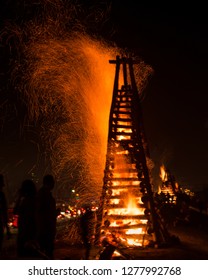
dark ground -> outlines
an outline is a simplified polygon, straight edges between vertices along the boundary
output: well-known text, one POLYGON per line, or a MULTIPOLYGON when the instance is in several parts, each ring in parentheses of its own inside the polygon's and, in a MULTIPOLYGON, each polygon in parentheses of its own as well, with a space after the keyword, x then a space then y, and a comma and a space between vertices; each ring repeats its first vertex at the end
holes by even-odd
MULTIPOLYGON (((162 260, 208 260, 208 234, 199 228, 195 228, 191 226, 187 225, 179 225, 169 230, 170 234, 176 235, 180 240, 180 244, 170 246, 163 248, 148 248, 122 249, 121 252, 124 256, 124 259, 162 260)), ((82 247, 72 246, 64 242, 59 241, 56 245, 56 252, 55 250, 56 259, 82 259, 83 257, 84 251, 82 247)), ((91 259, 98 259, 98 254, 101 249, 102 248, 94 247, 91 252, 91 259)))
MULTIPOLYGON (((165 248, 134 248, 122 249, 121 253, 122 253, 125 259, 129 259, 158 260, 208 260, 208 215, 202 214, 196 211, 192 210, 189 212, 191 213, 189 222, 179 221, 175 227, 171 226, 168 229, 169 233, 178 237, 180 241, 179 244, 172 245, 165 248)), ((55 250, 54 254, 56 260, 80 260, 84 259, 84 249, 82 245, 73 245, 66 241, 59 239, 55 244, 55 250)), ((3 253, 2 259, 16 259, 15 242, 16 235, 14 232, 12 238, 9 240, 5 240, 5 245, 3 253)), ((101 247, 96 247, 94 246, 91 251, 90 259, 98 259, 99 253, 102 249, 101 247)))

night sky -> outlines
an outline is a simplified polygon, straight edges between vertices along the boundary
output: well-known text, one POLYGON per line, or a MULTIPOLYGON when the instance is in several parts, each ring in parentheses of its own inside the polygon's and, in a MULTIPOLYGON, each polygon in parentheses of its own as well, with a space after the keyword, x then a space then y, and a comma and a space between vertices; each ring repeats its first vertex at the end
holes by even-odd
MULTIPOLYGON (((102 8, 106 11, 102 22, 95 26, 91 23, 87 29, 90 33, 95 33, 109 41, 115 42, 118 46, 132 51, 141 58, 154 69, 154 74, 145 91, 145 97, 142 103, 146 133, 151 156, 155 164, 153 174, 155 178, 159 177, 159 167, 163 164, 169 169, 180 185, 192 187, 196 190, 208 184, 208 112, 207 107, 208 95, 207 73, 208 57, 207 53, 208 47, 208 20, 205 5, 190 4, 185 7, 174 5, 167 2, 166 7, 142 1, 124 1, 115 0, 113 1, 100 1, 101 5, 94 4, 99 1, 89 1, 85 10, 95 15, 95 11, 99 6, 99 12, 102 8)), ((29 170, 38 160, 41 165, 42 159, 37 157, 37 147, 30 141, 31 135, 38 141, 38 132, 27 130, 27 133, 21 134, 21 123, 24 118, 24 105, 17 115, 12 108, 15 103, 18 108, 22 106, 20 101, 14 97, 9 97, 10 103, 6 107, 2 105, 8 97, 8 85, 5 86, 5 71, 9 71, 7 52, 1 44, 1 66, 1 108, 0 118, 1 116, 0 168, 1 172, 8 173, 8 180, 11 185, 18 184, 29 170), (13 175, 9 174, 8 170, 18 170, 19 165, 24 174, 14 171, 13 175)), ((16 7, 23 6, 26 1, 4 1, 1 11, 1 26, 4 26, 6 20, 16 20, 18 12, 23 10, 16 7), (12 6, 11 2, 21 3, 21 5, 12 6)), ((31 9, 27 16, 31 16, 31 9)), ((85 19, 93 20, 89 16, 85 19)))
POLYGON ((122 46, 130 48, 142 57, 146 63, 150 64, 154 70, 154 74, 146 90, 146 96, 142 104, 144 115, 145 128, 152 158, 155 163, 154 174, 158 174, 160 165, 163 164, 168 168, 175 177, 179 184, 184 185, 192 186, 196 189, 208 183, 208 112, 207 108, 208 100, 207 68, 208 58, 207 52, 208 48, 208 18, 206 12, 205 6, 190 3, 186 7, 174 5, 167 2, 165 6, 154 5, 136 1, 128 1, 128 4, 119 4, 119 1, 114 1, 114 21, 117 25, 117 32, 114 37, 122 46))

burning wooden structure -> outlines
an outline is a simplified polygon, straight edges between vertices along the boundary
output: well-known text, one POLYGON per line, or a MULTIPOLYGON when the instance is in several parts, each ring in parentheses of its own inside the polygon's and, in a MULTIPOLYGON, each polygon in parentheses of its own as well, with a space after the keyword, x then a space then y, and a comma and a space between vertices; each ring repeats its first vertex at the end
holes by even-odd
POLYGON ((160 176, 162 183, 160 187, 159 185, 159 193, 163 193, 165 195, 169 197, 169 202, 176 203, 176 195, 179 190, 179 188, 174 176, 173 176, 168 168, 167 170, 163 164, 160 168, 160 176))
POLYGON ((98 213, 97 232, 96 241, 100 240, 106 236, 116 236, 123 245, 128 247, 135 246, 141 246, 160 245, 168 242, 169 235, 165 227, 155 206, 149 170, 147 164, 148 151, 144 136, 141 105, 134 74, 134 64, 138 63, 131 58, 121 57, 117 56, 115 60, 108 61, 116 66, 112 103, 110 112, 108 142, 103 187, 98 213))

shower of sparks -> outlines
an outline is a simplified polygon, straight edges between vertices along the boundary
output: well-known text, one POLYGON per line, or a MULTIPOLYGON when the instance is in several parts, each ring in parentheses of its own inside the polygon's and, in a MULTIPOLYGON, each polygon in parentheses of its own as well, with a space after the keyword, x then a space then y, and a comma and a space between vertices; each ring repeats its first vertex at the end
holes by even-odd
MULTIPOLYGON (((75 5, 71 5, 67 13, 63 6, 64 1, 45 1, 43 12, 39 16, 24 24, 24 29, 17 26, 10 26, 18 44, 17 51, 21 53, 20 59, 16 59, 12 75, 14 84, 19 87, 19 92, 27 106, 30 121, 37 123, 41 127, 40 131, 42 142, 46 148, 45 152, 49 157, 52 170, 58 182, 57 189, 61 185, 74 188, 79 195, 81 201, 98 199, 102 189, 103 172, 105 167, 109 114, 111 104, 115 70, 109 62, 110 59, 114 59, 116 55, 121 55, 123 51, 114 45, 109 45, 104 41, 86 33, 81 23, 81 19, 75 17, 77 10, 75 5)), ((152 71, 151 67, 142 62, 136 66, 135 72, 138 86, 141 93, 152 71)))

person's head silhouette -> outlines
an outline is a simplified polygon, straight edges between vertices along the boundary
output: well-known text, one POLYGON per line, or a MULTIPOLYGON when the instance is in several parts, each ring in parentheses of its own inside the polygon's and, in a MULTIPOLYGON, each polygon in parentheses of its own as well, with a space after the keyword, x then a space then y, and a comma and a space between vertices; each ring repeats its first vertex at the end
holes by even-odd
POLYGON ((48 189, 51 190, 53 189, 55 185, 55 181, 53 176, 51 175, 45 175, 43 178, 43 186, 48 189))

